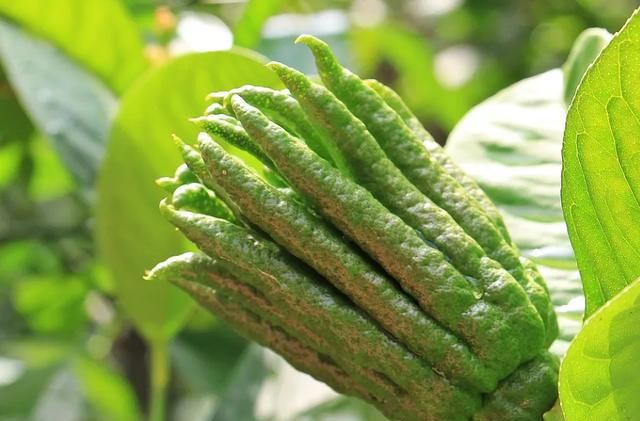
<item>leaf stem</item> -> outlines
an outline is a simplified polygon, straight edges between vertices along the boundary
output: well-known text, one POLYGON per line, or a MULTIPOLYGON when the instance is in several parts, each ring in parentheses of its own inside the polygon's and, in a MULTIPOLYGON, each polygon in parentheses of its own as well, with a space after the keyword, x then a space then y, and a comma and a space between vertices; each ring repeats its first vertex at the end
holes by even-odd
POLYGON ((151 359, 150 375, 151 383, 151 393, 150 402, 149 421, 165 421, 166 397, 170 369, 167 348, 167 343, 164 341, 155 341, 150 343, 151 359))

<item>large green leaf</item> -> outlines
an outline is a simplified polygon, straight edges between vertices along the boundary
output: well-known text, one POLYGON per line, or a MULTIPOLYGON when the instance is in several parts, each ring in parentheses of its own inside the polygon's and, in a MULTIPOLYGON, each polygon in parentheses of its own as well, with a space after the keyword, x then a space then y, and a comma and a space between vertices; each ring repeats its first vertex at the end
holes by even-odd
POLYGON ((463 169, 479 183, 501 210, 513 239, 525 255, 536 261, 551 290, 552 299, 560 315, 561 340, 554 345, 555 353, 562 354, 568 345, 568 341, 579 330, 582 307, 580 282, 562 214, 560 199, 561 147, 566 111, 563 99, 563 73, 557 69, 519 82, 504 90, 472 109, 454 129, 447 143, 447 152, 463 169))
POLYGON ((594 421, 607 420, 611 421, 636 420, 640 411, 640 401, 637 394, 640 389, 640 336, 637 331, 640 324, 640 280, 634 282, 615 297, 605 304, 587 320, 583 329, 573 341, 561 366, 559 388, 561 402, 566 421, 594 421))
POLYGON ((118 0, 57 0, 53 2, 46 0, 29 0, 25 1, 7 0, 0 0, 0 13, 36 34, 50 41, 79 63, 90 69, 117 93, 122 93, 143 70, 145 66, 141 40, 136 27, 118 0))
POLYGON ((639 161, 640 153, 640 16, 636 12, 606 48, 585 75, 568 112, 563 151, 562 203, 571 241, 576 254, 586 298, 586 317, 593 312, 640 275, 640 171, 639 161))
POLYGON ((112 128, 108 149, 98 187, 97 224, 98 245, 109 271, 115 282, 119 303, 148 340, 165 340, 173 335, 181 325, 190 305, 189 298, 171 285, 147 282, 142 279, 145 270, 168 257, 182 252, 190 246, 159 214, 157 207, 164 194, 153 182, 156 178, 172 173, 181 160, 171 138, 173 132, 187 141, 194 141, 197 132, 195 126, 186 119, 202 113, 205 106, 203 97, 211 91, 224 90, 250 83, 266 86, 278 86, 277 78, 262 64, 261 58, 240 51, 193 54, 180 57, 153 71, 133 86, 122 99, 121 106, 112 128))
POLYGON ((3 62, 9 79, 19 98, 35 125, 50 138, 62 161, 83 187, 92 187, 103 154, 110 118, 117 104, 111 92, 102 82, 70 60, 51 44, 33 37, 13 24, 0 20, 0 58, 3 62))

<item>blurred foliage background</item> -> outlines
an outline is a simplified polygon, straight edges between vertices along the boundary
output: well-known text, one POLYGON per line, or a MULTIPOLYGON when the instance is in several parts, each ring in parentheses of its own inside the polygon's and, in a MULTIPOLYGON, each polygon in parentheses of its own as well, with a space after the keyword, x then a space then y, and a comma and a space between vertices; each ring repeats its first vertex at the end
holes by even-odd
POLYGON ((266 60, 237 46, 313 73, 312 59, 305 49, 291 44, 299 33, 313 33, 330 42, 343 61, 364 77, 374 77, 396 88, 439 142, 444 142, 454 125, 473 106, 515 81, 561 65, 578 33, 595 25, 615 32, 637 4, 630 0, 508 0, 334 0, 172 0, 0 0, 0 420, 104 420, 171 419, 190 420, 311 419, 382 419, 375 410, 359 402, 335 396, 327 388, 295 372, 274 356, 245 341, 169 286, 148 285, 141 279, 145 268, 188 247, 157 214, 156 205, 162 194, 153 184, 153 178, 168 174, 178 161, 169 137, 172 131, 188 137, 194 133, 185 119, 203 110, 205 93, 245 83, 278 84, 261 65, 266 60))

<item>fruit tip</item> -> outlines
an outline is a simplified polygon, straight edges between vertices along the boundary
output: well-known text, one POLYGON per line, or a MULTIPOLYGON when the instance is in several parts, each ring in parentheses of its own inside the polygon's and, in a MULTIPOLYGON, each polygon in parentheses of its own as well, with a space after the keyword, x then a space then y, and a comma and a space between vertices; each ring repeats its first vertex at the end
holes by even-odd
POLYGON ((180 137, 179 137, 174 133, 170 136, 172 136, 172 139, 178 148, 180 148, 184 146, 185 144, 180 137))
POLYGON ((266 64, 266 67, 277 72, 279 70, 286 68, 287 66, 280 62, 276 61, 270 61, 270 62, 266 64))
POLYGON ((209 120, 209 118, 207 117, 211 117, 213 116, 198 116, 200 117, 196 117, 188 118, 188 121, 192 123, 198 125, 200 125, 204 122, 209 120))
POLYGON ((301 34, 295 39, 294 43, 296 44, 303 43, 303 44, 314 38, 312 35, 308 34, 301 34))
POLYGON ((312 51, 318 52, 321 50, 325 50, 329 49, 329 45, 324 41, 312 35, 308 34, 303 34, 297 37, 294 43, 298 44, 300 43, 309 47, 312 51))
POLYGON ((224 91, 215 91, 217 92, 212 92, 207 95, 206 94, 205 100, 213 100, 217 103, 221 103, 224 99, 228 92, 224 91))
POLYGON ((156 179, 155 180, 155 184, 160 187, 163 188, 173 184, 174 183, 174 179, 170 177, 160 177, 156 179))

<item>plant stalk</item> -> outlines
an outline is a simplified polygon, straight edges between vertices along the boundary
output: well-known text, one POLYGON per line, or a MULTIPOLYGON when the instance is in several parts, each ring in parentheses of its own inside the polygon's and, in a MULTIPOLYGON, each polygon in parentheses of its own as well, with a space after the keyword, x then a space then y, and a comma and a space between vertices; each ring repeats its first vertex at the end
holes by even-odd
POLYGON ((166 341, 155 341, 150 343, 151 359, 150 375, 151 385, 150 407, 148 421, 165 421, 166 397, 170 370, 167 350, 168 348, 166 341))

